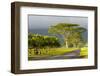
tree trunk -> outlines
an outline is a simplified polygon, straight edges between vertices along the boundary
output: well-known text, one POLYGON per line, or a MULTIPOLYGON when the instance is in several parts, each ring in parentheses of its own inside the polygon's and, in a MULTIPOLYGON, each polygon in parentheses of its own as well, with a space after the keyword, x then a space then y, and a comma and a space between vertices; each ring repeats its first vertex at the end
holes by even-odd
POLYGON ((63 35, 64 41, 66 48, 68 48, 68 44, 67 37, 66 35, 63 35))
POLYGON ((36 48, 35 47, 34 52, 37 56, 39 52, 38 53, 38 48, 36 48))
POLYGON ((67 49, 68 47, 68 45, 67 40, 65 43, 67 49))

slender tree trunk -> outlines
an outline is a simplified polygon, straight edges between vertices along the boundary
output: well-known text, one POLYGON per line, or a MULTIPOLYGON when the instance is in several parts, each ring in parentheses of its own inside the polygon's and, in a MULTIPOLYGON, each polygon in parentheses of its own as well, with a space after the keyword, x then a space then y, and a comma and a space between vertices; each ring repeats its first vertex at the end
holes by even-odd
POLYGON ((68 48, 68 43, 69 42, 65 41, 66 48, 68 48))
POLYGON ((68 48, 68 43, 66 35, 62 36, 64 37, 64 40, 66 48, 68 48))

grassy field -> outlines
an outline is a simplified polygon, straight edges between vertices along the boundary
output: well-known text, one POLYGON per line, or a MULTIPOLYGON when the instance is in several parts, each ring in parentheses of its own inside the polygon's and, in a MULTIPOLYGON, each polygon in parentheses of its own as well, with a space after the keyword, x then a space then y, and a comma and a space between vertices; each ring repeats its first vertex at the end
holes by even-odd
POLYGON ((85 47, 81 48, 80 56, 83 56, 88 57, 88 47, 85 47))
POLYGON ((67 48, 64 47, 60 48, 49 48, 43 49, 45 48, 41 49, 38 49, 42 51, 39 51, 39 54, 37 56, 34 52, 34 49, 28 49, 28 57, 45 57, 58 55, 62 55, 66 53, 72 52, 73 51, 81 49, 80 50, 80 56, 82 56, 87 57, 88 55, 88 48, 87 47, 79 48, 67 48), (41 52, 42 53, 40 53, 40 52, 41 52))

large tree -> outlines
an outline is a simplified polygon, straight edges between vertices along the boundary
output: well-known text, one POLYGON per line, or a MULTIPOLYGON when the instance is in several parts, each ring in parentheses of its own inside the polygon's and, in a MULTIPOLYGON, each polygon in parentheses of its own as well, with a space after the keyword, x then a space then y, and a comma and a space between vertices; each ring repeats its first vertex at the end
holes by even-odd
POLYGON ((53 25, 51 27, 49 27, 48 32, 53 34, 59 34, 63 36, 64 42, 65 42, 66 48, 68 48, 69 47, 69 42, 68 41, 69 41, 69 37, 71 41, 71 38, 74 38, 73 42, 74 44, 73 44, 75 46, 76 44, 75 43, 77 43, 79 41, 79 38, 81 38, 81 35, 84 31, 86 31, 86 29, 82 27, 80 27, 80 25, 77 24, 69 24, 69 23, 58 23, 59 24, 53 25), (75 39, 76 38, 76 40, 75 39), (76 34, 76 35, 75 34, 76 34), (80 36, 80 37, 79 36, 80 36), (75 38, 74 38, 75 37, 75 38), (78 40, 77 39, 78 39, 78 40), (76 40, 77 40, 77 41, 76 40))

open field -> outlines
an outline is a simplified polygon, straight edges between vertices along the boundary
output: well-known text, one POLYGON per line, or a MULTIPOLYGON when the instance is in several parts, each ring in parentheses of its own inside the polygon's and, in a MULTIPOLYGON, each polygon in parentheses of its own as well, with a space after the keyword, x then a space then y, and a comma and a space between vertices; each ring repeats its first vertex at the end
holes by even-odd
MULTIPOLYGON (((28 52, 28 56, 29 60, 33 60, 32 59, 34 60, 34 58, 38 59, 37 58, 45 59, 43 58, 50 59, 48 58, 53 57, 57 58, 60 57, 58 58, 62 57, 60 58, 65 58, 65 56, 65 54, 68 59, 68 55, 75 52, 75 51, 79 50, 79 54, 77 54, 79 58, 80 57, 86 58, 88 55, 88 51, 87 47, 79 48, 68 48, 62 47, 60 48, 44 48, 46 49, 42 48, 44 49, 39 49, 39 53, 37 56, 34 52, 34 49, 29 49, 28 52), (56 56, 57 57, 55 57, 55 56, 56 56), (63 56, 64 56, 64 57, 63 57, 63 56)), ((76 53, 77 53, 77 52, 76 51, 76 53)))

